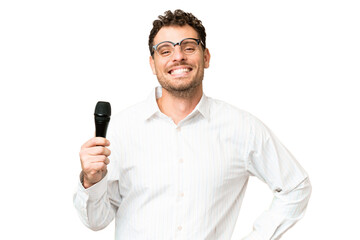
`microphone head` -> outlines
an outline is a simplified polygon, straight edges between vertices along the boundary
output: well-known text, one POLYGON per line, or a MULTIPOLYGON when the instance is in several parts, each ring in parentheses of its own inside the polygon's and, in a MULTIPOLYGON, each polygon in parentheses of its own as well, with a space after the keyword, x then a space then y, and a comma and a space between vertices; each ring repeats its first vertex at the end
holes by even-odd
POLYGON ((107 128, 110 120, 111 112, 111 107, 109 102, 107 102, 99 101, 96 106, 95 109, 94 116, 96 131, 96 137, 106 137, 107 128))
POLYGON ((94 114, 98 116, 110 117, 111 115, 111 106, 109 102, 99 101, 96 105, 94 114))

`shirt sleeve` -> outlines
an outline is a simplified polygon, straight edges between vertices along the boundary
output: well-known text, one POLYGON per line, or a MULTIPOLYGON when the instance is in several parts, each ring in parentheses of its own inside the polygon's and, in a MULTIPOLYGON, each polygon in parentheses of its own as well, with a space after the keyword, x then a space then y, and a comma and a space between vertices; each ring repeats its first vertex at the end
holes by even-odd
POLYGON ((278 239, 291 227, 299 220, 303 217, 311 194, 311 186, 308 175, 305 171, 291 154, 280 142, 272 132, 263 124, 259 120, 255 119, 252 125, 250 136, 253 138, 249 141, 248 154, 247 169, 250 174, 255 176, 267 184, 273 192, 274 196, 273 200, 269 209, 265 211, 262 215, 258 217, 254 224, 252 232, 243 240, 273 240, 278 239))
POLYGON ((94 231, 100 230, 109 225, 114 218, 121 203, 122 199, 119 188, 119 160, 120 156, 118 148, 119 142, 112 125, 110 123, 108 132, 109 132, 108 137, 110 144, 111 155, 109 156, 110 162, 107 167, 108 171, 104 178, 94 185, 86 189, 83 186, 81 182, 82 176, 80 176, 75 193, 73 197, 73 203, 83 224, 94 231))
MULTIPOLYGON (((73 202, 76 209, 80 218, 84 225, 91 229, 95 231, 100 230, 106 227, 114 218, 121 200, 116 196, 120 196, 117 192, 117 181, 109 181, 108 173, 101 181, 87 189, 84 188, 80 180, 79 180, 77 190, 73 198, 73 202)), ((83 177, 80 175, 80 179, 83 177)))

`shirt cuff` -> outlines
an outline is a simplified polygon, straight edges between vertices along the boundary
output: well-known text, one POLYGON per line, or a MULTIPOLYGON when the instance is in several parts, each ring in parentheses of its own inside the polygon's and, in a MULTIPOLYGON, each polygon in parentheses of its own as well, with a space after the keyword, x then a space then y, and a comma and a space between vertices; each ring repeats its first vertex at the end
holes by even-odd
POLYGON ((262 240, 261 236, 258 236, 260 235, 256 232, 254 231, 249 234, 249 235, 242 239, 243 240, 262 240))
POLYGON ((107 191, 107 173, 104 177, 104 178, 97 183, 90 187, 86 189, 84 187, 82 183, 83 175, 81 172, 78 186, 79 184, 79 190, 89 196, 88 200, 90 201, 94 201, 100 199, 107 191))

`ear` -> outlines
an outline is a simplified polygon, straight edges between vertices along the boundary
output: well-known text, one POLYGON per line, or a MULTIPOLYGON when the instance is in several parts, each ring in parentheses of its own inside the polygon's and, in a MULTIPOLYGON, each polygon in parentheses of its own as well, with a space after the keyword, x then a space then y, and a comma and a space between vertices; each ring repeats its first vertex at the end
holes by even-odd
POLYGON ((209 51, 207 47, 204 51, 204 68, 209 68, 210 62, 210 58, 211 56, 209 51))
POLYGON ((150 66, 154 75, 157 75, 156 71, 155 62, 153 56, 150 56, 149 59, 150 66))

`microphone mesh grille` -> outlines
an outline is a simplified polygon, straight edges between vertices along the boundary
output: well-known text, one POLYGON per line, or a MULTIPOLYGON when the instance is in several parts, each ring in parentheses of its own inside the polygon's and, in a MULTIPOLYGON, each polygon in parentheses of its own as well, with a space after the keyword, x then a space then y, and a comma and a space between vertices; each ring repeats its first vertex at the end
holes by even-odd
POLYGON ((100 115, 111 116, 111 106, 109 102, 102 101, 98 101, 100 102, 97 102, 95 109, 95 113, 93 114, 97 115, 100 115))

